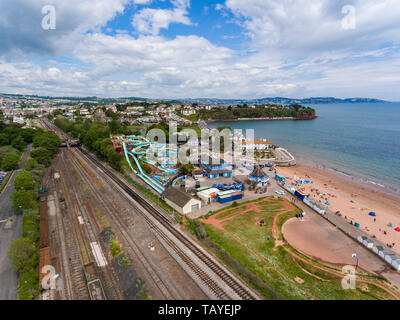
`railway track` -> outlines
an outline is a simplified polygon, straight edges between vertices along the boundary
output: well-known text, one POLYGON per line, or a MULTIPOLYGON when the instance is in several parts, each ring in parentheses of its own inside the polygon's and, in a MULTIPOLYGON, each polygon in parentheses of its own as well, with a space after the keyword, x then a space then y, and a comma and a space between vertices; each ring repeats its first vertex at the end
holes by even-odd
POLYGON ((164 298, 165 299, 183 299, 183 297, 177 293, 175 289, 171 289, 171 284, 166 284, 159 275, 163 272, 155 268, 142 250, 135 242, 130 235, 130 231, 129 228, 130 222, 127 214, 124 215, 125 219, 120 215, 122 211, 115 208, 115 204, 102 194, 101 194, 99 190, 94 187, 92 182, 89 177, 89 173, 84 169, 85 167, 82 163, 83 159, 79 159, 76 154, 74 161, 76 161, 75 166, 80 172, 87 185, 91 190, 92 193, 97 195, 97 199, 101 205, 101 206, 105 208, 108 216, 112 221, 116 228, 112 230, 119 235, 119 238, 124 240, 128 245, 130 249, 130 253, 139 261, 147 272, 149 276, 157 287, 164 298))
MULTIPOLYGON (((88 152, 82 148, 79 148, 80 152, 91 162, 95 165, 116 184, 122 189, 164 227, 172 234, 188 249, 193 253, 216 275, 230 288, 234 291, 239 298, 246 300, 251 300, 258 298, 241 283, 224 270, 207 255, 189 240, 186 236, 179 232, 175 227, 171 225, 170 220, 160 213, 150 204, 144 199, 136 193, 123 181, 88 152)), ((192 261, 183 250, 179 247, 146 215, 142 214, 146 221, 176 253, 196 274, 209 288, 215 295, 218 299, 231 299, 230 295, 222 288, 203 270, 192 261)))
MULTIPOLYGON (((170 246, 175 253, 187 266, 203 283, 213 294, 216 299, 233 299, 254 300, 259 298, 256 294, 222 267, 218 263, 172 225, 170 219, 162 214, 145 199, 131 188, 124 180, 117 176, 114 172, 83 148, 76 148, 81 153, 88 163, 93 163, 93 168, 97 168, 99 173, 106 177, 120 188, 132 199, 142 207, 148 214, 146 214, 138 208, 138 211, 151 227, 168 246, 170 246), (213 274, 212 276, 195 263, 185 252, 189 251, 197 257, 213 274), (183 245, 179 247, 161 228, 165 229, 170 233, 183 245)), ((59 129, 44 123, 48 129, 57 133, 62 137, 66 137, 65 133, 59 129)))
MULTIPOLYGON (((95 261, 92 250, 88 245, 88 243, 99 243, 98 236, 98 232, 96 231, 97 223, 86 210, 82 203, 83 199, 81 199, 80 193, 76 186, 78 182, 79 175, 73 175, 73 172, 77 169, 75 166, 71 167, 72 158, 69 153, 63 150, 61 161, 63 164, 63 169, 61 173, 64 190, 70 190, 65 195, 69 203, 74 205, 75 210, 69 210, 70 218, 72 223, 73 231, 77 239, 81 254, 81 270, 87 265, 92 263, 95 261), (78 222, 80 218, 83 223, 78 222)), ((108 297, 96 297, 100 298, 116 300, 122 300, 123 296, 114 272, 109 264, 97 268, 101 282, 105 287, 108 297)))

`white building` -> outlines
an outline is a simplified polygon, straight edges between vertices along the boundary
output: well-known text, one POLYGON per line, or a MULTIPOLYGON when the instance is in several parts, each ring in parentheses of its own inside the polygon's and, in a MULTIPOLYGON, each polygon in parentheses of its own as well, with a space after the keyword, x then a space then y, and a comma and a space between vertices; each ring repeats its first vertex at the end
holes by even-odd
POLYGON ((183 215, 186 215, 201 208, 201 201, 192 197, 188 194, 176 188, 168 188, 163 192, 162 197, 167 204, 179 213, 183 215))

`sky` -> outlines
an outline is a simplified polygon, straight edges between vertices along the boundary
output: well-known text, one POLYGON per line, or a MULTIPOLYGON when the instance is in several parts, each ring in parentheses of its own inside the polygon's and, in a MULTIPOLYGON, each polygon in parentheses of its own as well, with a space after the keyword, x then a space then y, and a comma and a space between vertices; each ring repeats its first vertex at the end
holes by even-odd
POLYGON ((171 0, 0 0, 0 93, 74 96, 170 98, 244 98, 283 97, 298 98, 327 96, 340 98, 363 97, 400 101, 400 4, 397 0, 171 0), (46 10, 50 5, 54 12, 46 10))

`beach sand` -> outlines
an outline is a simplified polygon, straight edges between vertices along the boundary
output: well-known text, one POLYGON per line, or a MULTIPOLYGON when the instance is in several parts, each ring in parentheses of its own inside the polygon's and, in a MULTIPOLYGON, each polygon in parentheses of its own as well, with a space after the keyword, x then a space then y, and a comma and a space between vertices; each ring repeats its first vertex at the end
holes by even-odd
POLYGON ((355 178, 345 176, 321 167, 301 163, 293 167, 278 167, 276 172, 287 177, 287 183, 292 184, 298 189, 303 189, 303 194, 308 194, 318 203, 334 212, 340 211, 344 220, 346 216, 348 222, 352 221, 360 223, 360 228, 372 236, 375 235, 377 239, 381 241, 385 244, 395 244, 393 251, 400 255, 400 232, 395 231, 395 228, 400 227, 400 196, 386 191, 374 186, 363 183, 355 178), (313 182, 312 184, 302 184, 296 185, 294 180, 309 180, 313 182), (369 215, 370 212, 376 212, 376 218, 369 215), (393 227, 388 227, 389 223, 392 223, 393 227), (324 205, 328 201, 330 206, 324 205), (320 194, 324 194, 321 199, 320 194))

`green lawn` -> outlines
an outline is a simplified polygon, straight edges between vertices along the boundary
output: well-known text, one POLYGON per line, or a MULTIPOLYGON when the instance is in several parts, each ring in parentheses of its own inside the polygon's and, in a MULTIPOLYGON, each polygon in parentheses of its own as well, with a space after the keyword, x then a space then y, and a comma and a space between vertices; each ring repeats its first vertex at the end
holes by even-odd
MULTIPOLYGON (((271 229, 274 217, 278 213, 282 213, 283 205, 276 203, 271 204, 261 204, 262 213, 248 212, 222 223, 227 232, 223 232, 205 223, 207 235, 217 247, 223 249, 238 262, 256 275, 277 293, 288 299, 320 299, 341 300, 389 298, 382 289, 369 285, 369 292, 364 292, 359 289, 352 291, 342 289, 339 277, 318 269, 309 264, 293 258, 282 246, 275 247, 275 243, 271 234, 271 229), (262 219, 267 223, 261 228, 257 222, 262 219), (301 285, 295 280, 296 276, 305 281, 301 285), (270 240, 267 240, 267 234, 270 234, 270 240)), ((298 210, 294 210, 283 214, 278 218, 277 223, 279 229, 288 218, 295 216, 298 210)), ((251 283, 257 289, 268 299, 274 298, 269 291, 251 283)), ((220 214, 226 216, 239 209, 234 209, 220 214)), ((315 265, 319 263, 310 259, 315 265)))

